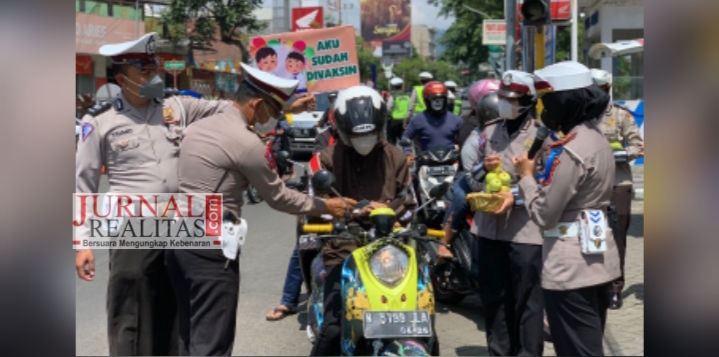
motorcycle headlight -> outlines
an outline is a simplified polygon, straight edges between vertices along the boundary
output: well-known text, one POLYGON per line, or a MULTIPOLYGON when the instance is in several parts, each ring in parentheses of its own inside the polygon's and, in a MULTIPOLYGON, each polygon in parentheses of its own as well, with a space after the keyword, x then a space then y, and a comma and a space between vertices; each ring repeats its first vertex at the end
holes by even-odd
POLYGON ((392 245, 388 245, 375 252, 370 259, 370 265, 372 273, 383 283, 390 287, 394 287, 403 279, 407 272, 409 260, 409 258, 407 254, 398 248, 392 245))

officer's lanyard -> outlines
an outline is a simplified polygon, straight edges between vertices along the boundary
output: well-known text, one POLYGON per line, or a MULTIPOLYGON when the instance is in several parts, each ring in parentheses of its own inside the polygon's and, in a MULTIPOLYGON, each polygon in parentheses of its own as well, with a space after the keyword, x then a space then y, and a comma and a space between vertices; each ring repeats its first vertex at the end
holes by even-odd
POLYGON ((554 162, 563 150, 564 146, 559 146, 551 150, 547 160, 547 164, 543 173, 538 177, 541 182, 545 182, 549 179, 554 162))

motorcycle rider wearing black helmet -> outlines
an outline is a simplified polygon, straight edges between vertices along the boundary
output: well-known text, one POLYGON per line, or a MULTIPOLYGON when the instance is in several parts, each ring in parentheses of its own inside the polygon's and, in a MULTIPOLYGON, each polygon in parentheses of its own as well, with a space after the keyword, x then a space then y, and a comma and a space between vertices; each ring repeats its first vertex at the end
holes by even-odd
MULTIPOLYGON (((397 224, 406 225, 412 218, 411 208, 415 205, 410 187, 410 170, 403 152, 385 140, 385 129, 387 114, 386 105, 377 91, 367 86, 355 86, 340 92, 335 103, 333 116, 335 120, 336 130, 340 140, 316 154, 310 161, 310 169, 315 172, 322 169, 332 172, 336 178, 335 189, 343 196, 360 201, 370 201, 368 205, 353 214, 357 218, 367 215, 374 209, 386 206, 393 208, 397 214, 398 220, 397 224)), ((319 335, 313 347, 311 356, 323 356, 340 355, 341 317, 342 308, 341 287, 341 273, 343 260, 358 247, 357 242, 345 240, 326 240, 322 247, 326 275, 324 289, 324 316, 319 335)))

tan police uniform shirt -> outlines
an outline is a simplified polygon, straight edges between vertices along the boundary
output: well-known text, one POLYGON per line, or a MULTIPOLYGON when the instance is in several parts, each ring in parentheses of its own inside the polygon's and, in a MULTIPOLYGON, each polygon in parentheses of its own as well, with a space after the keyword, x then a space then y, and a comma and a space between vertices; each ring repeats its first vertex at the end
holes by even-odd
MULTIPOLYGON (((81 132, 76 159, 76 193, 97 193, 101 175, 101 168, 105 164, 109 187, 109 191, 115 193, 178 193, 178 163, 179 145, 167 138, 171 128, 165 124, 165 117, 173 118, 174 125, 179 126, 184 111, 186 125, 232 106, 230 101, 209 101, 183 96, 176 96, 164 99, 151 100, 144 109, 132 106, 121 93, 114 101, 112 107, 96 116, 86 115, 82 121, 92 126, 92 130, 84 140, 81 132)), ((89 226, 78 227, 77 239, 89 238, 89 226)))
MULTIPOLYGON (((501 161, 501 168, 512 176, 511 185, 517 185, 519 178, 512 162, 512 157, 521 155, 530 148, 534 141, 539 123, 530 117, 519 130, 510 137, 506 128, 506 120, 500 120, 489 122, 480 137, 479 153, 477 159, 477 163, 483 163, 486 156, 498 154, 501 161)), ((542 237, 538 228, 524 208, 516 205, 510 211, 502 215, 498 215, 479 211, 475 213, 470 233, 489 239, 516 243, 542 245, 542 237)), ((537 165, 537 175, 541 172, 543 166, 537 165)), ((547 139, 545 146, 552 140, 547 139)))
POLYGON ((628 160, 627 162, 616 162, 615 185, 632 185, 632 173, 629 161, 639 158, 643 142, 639 129, 633 117, 627 109, 618 104, 610 103, 609 107, 602 118, 599 127, 609 142, 616 141, 626 145, 628 160))
POLYGON ((223 208, 234 214, 238 218, 242 217, 243 195, 250 184, 254 186, 261 197, 274 209, 292 214, 304 214, 319 215, 325 213, 327 207, 322 199, 316 199, 286 187, 275 171, 270 168, 268 158, 265 157, 266 147, 257 134, 249 129, 247 122, 238 107, 232 106, 222 113, 212 116, 194 124, 187 129, 180 148, 181 152, 179 162, 179 184, 181 193, 211 193, 216 191, 223 194, 223 208), (221 181, 227 170, 227 176, 221 181))
MULTIPOLYGON (((606 214, 612 194, 615 167, 612 149, 594 122, 585 122, 574 128, 569 134, 552 145, 564 145, 564 149, 553 163, 546 163, 553 166, 550 178, 540 184, 532 177, 525 177, 519 181, 520 192, 532 220, 543 230, 555 228, 559 223, 578 222, 582 210, 588 209, 603 210, 606 214)), ((620 276, 618 251, 611 230, 608 228, 606 240, 607 249, 602 255, 582 255, 578 237, 553 238, 545 237, 543 243, 543 255, 542 288, 550 290, 569 290, 587 287, 609 282, 620 276)))

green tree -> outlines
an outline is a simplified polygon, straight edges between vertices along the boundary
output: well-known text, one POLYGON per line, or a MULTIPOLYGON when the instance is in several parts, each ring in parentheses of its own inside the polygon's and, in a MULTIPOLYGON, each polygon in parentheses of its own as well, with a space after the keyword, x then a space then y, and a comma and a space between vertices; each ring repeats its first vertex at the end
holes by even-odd
MULTIPOLYGON (((190 41, 190 49, 210 48, 212 44, 219 40, 223 43, 237 46, 242 54, 242 62, 250 63, 251 58, 248 47, 248 33, 253 33, 264 29, 266 25, 255 17, 251 12, 262 5, 263 0, 170 0, 167 9, 163 15, 162 20, 163 24, 170 26, 176 26, 183 25, 189 22, 194 22, 194 27, 192 31, 177 36, 183 36, 190 41), (216 33, 219 28, 220 39, 216 38, 216 33)), ((183 38, 170 38, 175 41, 183 38)))
POLYGON ((364 40, 360 37, 356 37, 356 49, 358 60, 360 78, 363 83, 371 78, 371 68, 373 64, 377 66, 378 72, 382 70, 381 67, 379 58, 375 57, 370 47, 366 46, 364 40))
POLYGON ((479 64, 488 60, 488 47, 482 45, 482 22, 486 17, 466 9, 464 5, 482 11, 493 19, 504 19, 504 0, 428 0, 428 4, 440 7, 439 15, 447 17, 452 15, 457 19, 439 41, 446 49, 440 59, 453 63, 466 63, 472 74, 476 72, 479 64))
MULTIPOLYGON (((571 26, 558 26, 557 29, 556 61, 557 62, 565 61, 570 60, 571 54, 571 26)), ((584 26, 580 23, 578 27, 578 36, 579 46, 581 47, 582 40, 584 37, 583 33, 584 31, 584 26)), ((578 49, 578 62, 583 62, 582 55, 582 51, 578 49)))

